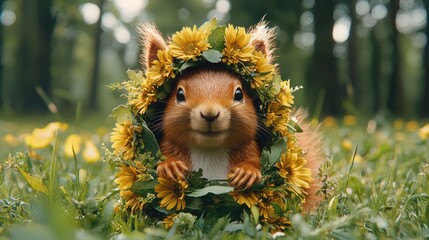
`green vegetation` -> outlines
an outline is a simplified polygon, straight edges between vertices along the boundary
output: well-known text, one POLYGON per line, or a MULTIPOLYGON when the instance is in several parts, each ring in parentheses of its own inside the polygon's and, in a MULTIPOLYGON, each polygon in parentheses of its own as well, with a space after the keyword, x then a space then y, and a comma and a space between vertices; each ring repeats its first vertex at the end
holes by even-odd
MULTIPOLYGON (((271 233, 263 231, 255 221, 256 215, 244 212, 241 222, 230 222, 227 216, 221 216, 211 223, 191 214, 182 214, 175 218, 173 227, 167 230, 161 222, 150 222, 143 216, 117 212, 116 203, 120 198, 113 180, 117 170, 111 162, 107 162, 110 146, 108 128, 100 128, 91 132, 77 132, 73 126, 52 124, 36 131, 28 127, 21 129, 18 124, 0 122, 1 163, 0 168, 0 239, 57 239, 61 238, 80 239, 133 239, 137 238, 152 239, 206 238, 211 239, 264 239, 272 237, 271 233), (22 135, 26 133, 32 135, 56 128, 58 135, 44 134, 47 144, 44 148, 30 150, 31 138, 22 135), (71 134, 80 137, 80 143, 75 143, 71 154, 66 151, 71 134), (89 158, 91 151, 101 153, 101 160, 93 162, 89 158), (87 141, 93 142, 98 148, 88 150, 87 141)), ((348 115, 341 124, 329 116, 322 123, 328 156, 322 170, 322 178, 325 184, 322 192, 325 200, 316 212, 306 215, 297 214, 291 217, 291 225, 283 235, 278 233, 273 235, 288 239, 323 239, 377 239, 382 238, 405 239, 429 239, 429 152, 428 127, 414 121, 404 122, 399 120, 390 125, 381 119, 369 121, 365 126, 348 115)))

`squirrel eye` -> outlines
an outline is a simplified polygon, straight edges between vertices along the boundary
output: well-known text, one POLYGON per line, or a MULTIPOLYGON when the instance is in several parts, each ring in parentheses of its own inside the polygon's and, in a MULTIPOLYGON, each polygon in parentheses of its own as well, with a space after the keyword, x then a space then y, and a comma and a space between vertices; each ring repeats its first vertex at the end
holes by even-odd
POLYGON ((238 102, 242 102, 243 100, 243 93, 241 88, 239 87, 235 90, 234 97, 234 101, 238 102))
POLYGON ((178 103, 185 102, 186 98, 185 100, 185 94, 183 89, 182 88, 178 88, 176 96, 176 100, 178 103))

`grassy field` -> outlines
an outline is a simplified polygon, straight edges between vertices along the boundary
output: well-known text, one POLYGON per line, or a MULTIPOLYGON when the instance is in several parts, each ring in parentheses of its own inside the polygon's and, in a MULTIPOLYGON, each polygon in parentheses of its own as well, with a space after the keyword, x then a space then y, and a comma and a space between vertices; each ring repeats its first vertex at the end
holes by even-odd
POLYGON ((114 181, 115 166, 104 158, 110 147, 110 131, 113 126, 107 121, 100 127, 57 124, 23 124, 10 121, 0 121, 0 239, 167 239, 264 239, 273 237, 291 239, 429 239, 429 132, 422 122, 397 120, 392 122, 381 119, 366 121, 360 121, 350 115, 342 119, 325 118, 322 122, 327 159, 323 166, 324 189, 322 194, 326 198, 316 213, 305 215, 297 214, 290 217, 291 225, 285 232, 272 235, 265 231, 245 213, 242 222, 229 222, 226 216, 221 218, 208 229, 204 222, 183 215, 170 230, 166 230, 161 223, 152 223, 142 216, 131 216, 115 213, 115 207, 119 197, 114 181), (58 130, 58 135, 51 133, 48 128, 58 130), (74 151, 69 150, 72 141, 74 151))

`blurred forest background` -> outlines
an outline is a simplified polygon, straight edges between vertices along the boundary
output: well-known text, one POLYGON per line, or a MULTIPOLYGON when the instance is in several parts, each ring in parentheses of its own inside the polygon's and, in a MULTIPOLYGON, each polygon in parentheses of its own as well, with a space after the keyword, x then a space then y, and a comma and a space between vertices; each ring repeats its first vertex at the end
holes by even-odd
POLYGON ((284 79, 291 79, 292 85, 301 85, 305 88, 295 94, 297 105, 305 105, 317 116, 350 114, 369 117, 377 114, 405 118, 429 118, 429 54, 427 14, 429 7, 429 0, 276 0, 262 1, 240 0, 91 0, 0 0, 0 51, 1 55, 0 74, 0 113, 3 117, 36 115, 51 113, 66 117, 94 113, 106 116, 122 100, 117 92, 113 92, 105 86, 126 79, 126 70, 140 68, 138 61, 139 48, 136 25, 148 21, 155 23, 166 37, 185 26, 200 25, 215 15, 222 24, 231 23, 237 26, 250 27, 265 17, 271 27, 277 27, 277 59, 284 79))

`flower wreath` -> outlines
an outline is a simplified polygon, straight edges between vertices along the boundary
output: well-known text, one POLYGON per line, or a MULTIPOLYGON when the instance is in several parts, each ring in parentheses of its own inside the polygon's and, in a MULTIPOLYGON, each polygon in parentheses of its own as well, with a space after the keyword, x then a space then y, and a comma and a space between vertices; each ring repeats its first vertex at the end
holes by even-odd
POLYGON ((291 88, 289 81, 282 81, 275 65, 270 64, 268 56, 251 45, 251 34, 247 33, 244 28, 240 27, 218 25, 215 18, 199 27, 186 27, 172 35, 165 50, 158 50, 156 58, 146 72, 127 70, 129 80, 113 85, 113 88, 124 89, 127 103, 114 108, 112 115, 117 121, 111 135, 112 146, 119 172, 115 176, 114 182, 118 185, 122 200, 115 210, 135 214, 143 213, 146 217, 157 221, 162 219, 166 226, 171 226, 174 218, 178 213, 183 212, 206 218, 213 216, 228 216, 232 220, 241 220, 244 211, 249 212, 264 226, 274 231, 283 230, 288 226, 290 214, 300 212, 303 201, 312 178, 310 169, 306 167, 305 152, 300 148, 294 135, 300 128, 290 116, 294 98, 292 94, 297 88, 291 88), (202 172, 193 172, 183 180, 174 181, 156 176, 156 166, 163 158, 159 150, 157 140, 145 121, 156 111, 156 101, 167 99, 173 81, 187 68, 194 67, 206 62, 213 63, 222 63, 229 69, 240 75, 258 95, 260 104, 260 109, 263 114, 263 124, 272 134, 270 141, 264 146, 261 159, 262 181, 248 190, 237 190, 229 186, 226 181, 210 181, 202 177, 202 172))

